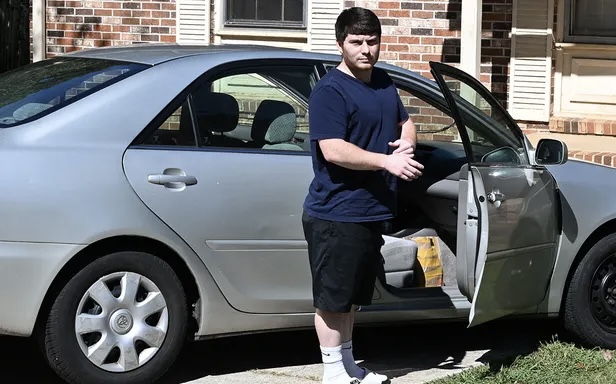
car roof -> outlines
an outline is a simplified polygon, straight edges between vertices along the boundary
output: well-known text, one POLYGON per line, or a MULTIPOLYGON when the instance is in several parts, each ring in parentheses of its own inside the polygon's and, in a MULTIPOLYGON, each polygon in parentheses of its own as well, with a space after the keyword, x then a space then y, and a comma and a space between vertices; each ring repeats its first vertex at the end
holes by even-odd
MULTIPOLYGON (((130 62, 154 66, 163 63, 187 57, 204 56, 218 54, 232 55, 236 54, 240 57, 244 54, 249 54, 251 59, 287 58, 292 59, 306 59, 327 61, 335 63, 341 60, 340 54, 319 52, 266 45, 248 44, 221 44, 193 45, 174 43, 141 43, 137 44, 110 47, 92 48, 74 51, 63 55, 65 57, 70 56, 74 57, 93 58, 130 62)), ((425 77, 414 71, 405 71, 401 68, 386 62, 379 62, 376 66, 397 72, 401 71, 426 85, 437 86, 425 77)))
POLYGON ((155 65, 169 61, 185 57, 199 55, 207 55, 219 53, 230 53, 237 52, 257 54, 265 58, 274 56, 279 57, 289 53, 291 57, 322 58, 337 59, 336 55, 318 53, 298 50, 294 49, 261 45, 227 44, 195 45, 186 45, 175 43, 144 43, 122 46, 95 48, 76 51, 69 53, 64 56, 118 60, 144 64, 149 65, 155 65))

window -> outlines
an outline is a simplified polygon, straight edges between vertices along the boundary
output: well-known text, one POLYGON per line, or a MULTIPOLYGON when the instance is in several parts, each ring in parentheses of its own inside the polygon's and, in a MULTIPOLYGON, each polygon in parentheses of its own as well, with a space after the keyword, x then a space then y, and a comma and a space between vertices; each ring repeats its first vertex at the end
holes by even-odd
POLYGON ((0 75, 0 128, 9 127, 32 121, 68 105, 75 101, 88 96, 107 86, 145 69, 146 65, 107 60, 84 58, 68 58, 60 57, 38 62, 24 66, 0 75))
POLYGON ((489 99, 483 96, 481 92, 461 81, 443 74, 444 79, 453 95, 470 141, 471 149, 471 162, 478 163, 521 164, 528 164, 523 138, 517 135, 518 127, 511 125, 501 105, 494 99, 489 99))
POLYGON ((616 9, 616 3, 612 0, 566 0, 567 6, 566 10, 567 14, 566 21, 565 39, 569 42, 592 43, 614 44, 616 41, 616 9))
POLYGON ((196 146, 195 134, 190 113, 190 108, 187 101, 177 109, 148 137, 143 141, 143 145, 169 146, 187 146, 189 147, 196 146))
POLYGON ((285 27, 301 28, 305 27, 305 0, 226 0, 226 10, 225 25, 230 26, 258 26, 267 27, 269 26, 278 28, 285 27))
POLYGON ((183 105, 172 113, 142 144, 149 145, 178 146, 195 146, 198 142, 202 147, 295 152, 310 152, 308 120, 308 98, 318 78, 315 68, 310 66, 271 66, 263 68, 229 72, 209 80, 193 91, 183 105), (195 141, 194 131, 198 137, 195 141))
POLYGON ((404 89, 398 88, 398 92, 404 105, 416 128, 417 132, 418 141, 432 141, 461 142, 460 134, 453 118, 417 96, 404 89))

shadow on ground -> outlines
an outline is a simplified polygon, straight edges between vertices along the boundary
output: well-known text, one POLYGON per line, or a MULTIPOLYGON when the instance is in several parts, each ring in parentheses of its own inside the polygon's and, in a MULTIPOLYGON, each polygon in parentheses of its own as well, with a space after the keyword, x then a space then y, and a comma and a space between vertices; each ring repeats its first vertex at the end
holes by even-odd
MULTIPOLYGON (((507 320, 468 329, 464 323, 421 324, 398 326, 357 328, 354 341, 356 358, 364 361, 365 366, 372 369, 387 370, 392 378, 403 376, 414 371, 436 368, 457 368, 468 351, 490 350, 479 360, 486 363, 512 360, 512 356, 524 355, 536 350, 540 343, 550 341, 560 330, 554 321, 521 320, 515 321, 507 320)), ((317 340, 312 331, 292 331, 226 338, 199 342, 187 346, 172 369, 162 382, 168 384, 177 384, 198 379, 251 370, 321 363, 317 340)), ((28 382, 61 383, 44 362, 41 355, 31 341, 8 337, 0 337, 0 347, 9 352, 0 362, 0 383, 28 382)))

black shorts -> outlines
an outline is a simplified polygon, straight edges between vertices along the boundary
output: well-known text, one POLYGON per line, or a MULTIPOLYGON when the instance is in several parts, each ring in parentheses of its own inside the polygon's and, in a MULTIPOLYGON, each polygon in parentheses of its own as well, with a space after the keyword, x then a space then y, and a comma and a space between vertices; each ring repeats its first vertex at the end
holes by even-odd
POLYGON ((371 304, 377 276, 383 274, 383 258, 381 252, 381 248, 384 243, 382 236, 386 229, 387 222, 356 223, 327 221, 310 216, 304 212, 302 220, 305 237, 307 242, 312 279, 313 301, 315 308, 330 312, 349 313, 353 305, 359 305, 366 306, 371 304))

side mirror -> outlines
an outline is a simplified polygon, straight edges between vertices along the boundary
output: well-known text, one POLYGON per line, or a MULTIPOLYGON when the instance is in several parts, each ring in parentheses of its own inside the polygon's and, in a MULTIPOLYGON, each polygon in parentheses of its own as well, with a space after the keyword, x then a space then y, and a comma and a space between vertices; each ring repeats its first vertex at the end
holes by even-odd
POLYGON ((557 165, 566 163, 568 159, 568 148, 566 144, 560 140, 550 139, 541 139, 538 143, 535 152, 535 160, 537 165, 557 165))

